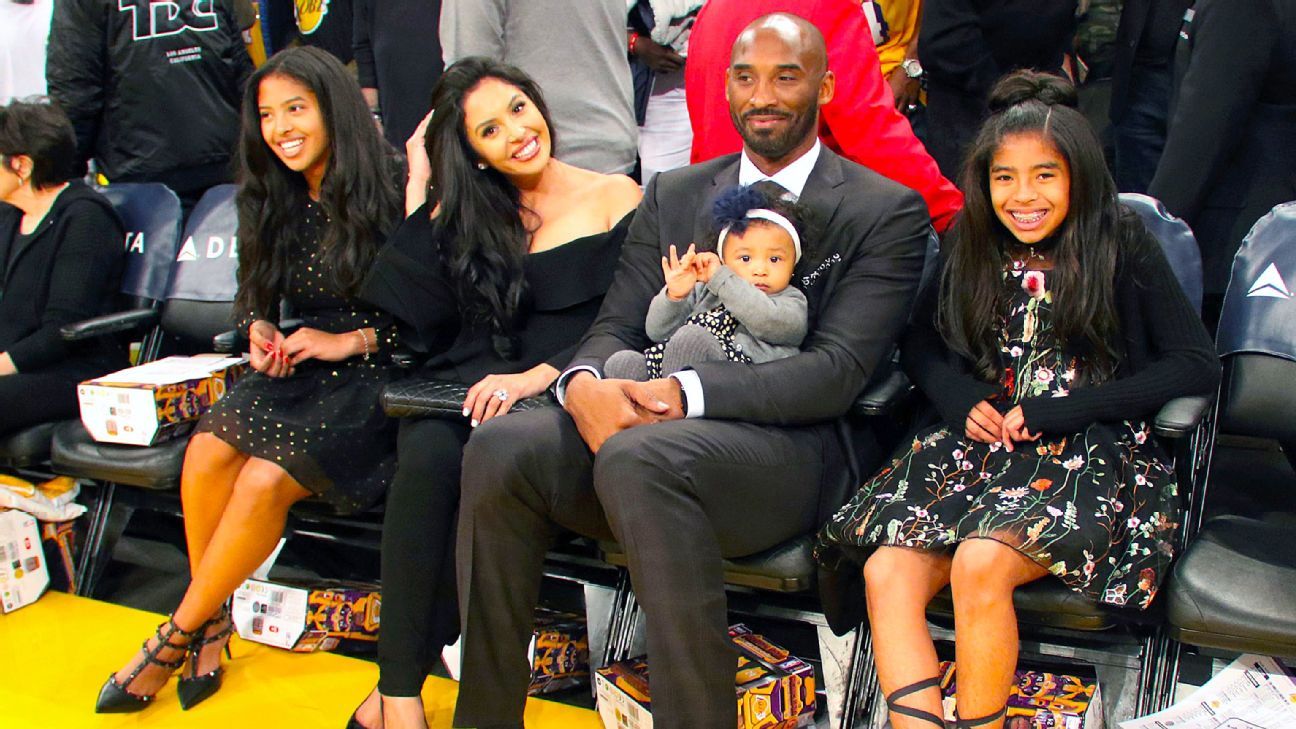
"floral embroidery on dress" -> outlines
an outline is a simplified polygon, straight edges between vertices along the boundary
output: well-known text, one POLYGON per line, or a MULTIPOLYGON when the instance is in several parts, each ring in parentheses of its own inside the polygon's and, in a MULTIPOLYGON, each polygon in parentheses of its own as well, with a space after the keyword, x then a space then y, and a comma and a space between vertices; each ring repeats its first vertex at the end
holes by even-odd
MULTIPOLYGON (((1181 518, 1176 478, 1169 461, 1145 422, 1094 423, 1076 434, 1047 434, 1035 443, 1023 442, 1011 454, 1001 444, 973 442, 944 424, 918 434, 831 519, 820 532, 815 556, 830 566, 841 557, 861 562, 874 547, 885 545, 914 547, 950 552, 965 538, 992 538, 1019 550, 1075 590, 1108 604, 1147 607, 1155 596, 1173 554, 1174 536, 1181 518)), ((1019 261, 1004 274, 1007 309, 1001 323, 1000 354, 1003 373, 994 405, 1003 413, 1027 398, 1068 396, 1075 388, 1091 384, 1083 361, 1064 352, 1051 326, 1052 295, 1047 288, 1048 271, 1031 269, 1019 261)))

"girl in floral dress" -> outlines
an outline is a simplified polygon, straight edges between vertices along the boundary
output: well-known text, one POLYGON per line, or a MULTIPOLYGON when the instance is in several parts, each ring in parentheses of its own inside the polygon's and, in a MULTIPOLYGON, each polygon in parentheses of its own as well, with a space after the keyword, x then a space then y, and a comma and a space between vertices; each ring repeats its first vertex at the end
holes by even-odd
POLYGON ((816 555, 825 566, 862 565, 877 668, 895 728, 942 726, 936 652, 925 622, 925 606, 946 584, 952 588, 956 624, 957 702, 962 727, 1001 727, 1018 649, 1012 593, 1019 585, 1051 575, 1078 592, 1111 605, 1147 607, 1168 567, 1181 512, 1174 471, 1149 426, 1158 407, 1174 397, 1212 391, 1220 372, 1209 336, 1181 290, 1156 242, 1132 213, 1120 207, 1094 131, 1074 108, 1075 90, 1063 79, 1024 70, 1003 79, 992 96, 993 111, 966 161, 960 187, 966 191, 965 208, 946 244, 941 275, 921 295, 902 348, 905 371, 934 404, 942 422, 914 437, 820 532, 816 555))

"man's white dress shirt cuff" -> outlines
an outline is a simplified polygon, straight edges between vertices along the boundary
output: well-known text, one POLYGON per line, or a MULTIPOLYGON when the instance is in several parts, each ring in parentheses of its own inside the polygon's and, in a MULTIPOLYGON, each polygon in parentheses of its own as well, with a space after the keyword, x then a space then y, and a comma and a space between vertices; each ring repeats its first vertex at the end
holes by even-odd
POLYGON ((593 367, 588 365, 581 365, 572 367, 562 373, 555 382, 554 387, 554 394, 560 406, 565 406, 565 399, 566 387, 571 377, 580 372, 589 372, 598 379, 602 379, 601 373, 593 367))
MULTIPOLYGON (((686 418, 699 418, 704 417, 705 409, 703 389, 699 377, 694 370, 683 370, 669 376, 679 383, 687 401, 686 418)), ((566 387, 572 377, 580 372, 588 372, 597 378, 602 379, 601 373, 592 366, 580 365, 571 368, 563 372, 554 383, 554 395, 561 406, 565 406, 566 387)))
POLYGON ((675 379, 680 385, 687 403, 685 418, 701 418, 705 416, 705 407, 703 389, 697 371, 687 369, 671 374, 670 378, 675 379))

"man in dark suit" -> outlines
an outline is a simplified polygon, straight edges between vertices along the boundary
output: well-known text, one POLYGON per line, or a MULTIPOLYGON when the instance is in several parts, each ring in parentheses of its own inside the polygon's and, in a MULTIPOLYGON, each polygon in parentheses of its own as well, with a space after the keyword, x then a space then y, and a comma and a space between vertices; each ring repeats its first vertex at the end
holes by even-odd
POLYGON ((920 195, 829 151, 817 142, 818 109, 832 98, 834 86, 820 33, 808 22, 785 13, 754 20, 735 42, 726 86, 732 117, 744 140, 743 153, 660 174, 650 183, 628 234, 614 282, 597 319, 557 386, 565 409, 547 408, 490 420, 475 432, 465 451, 459 537, 459 588, 463 616, 464 664, 454 726, 519 727, 530 669, 524 659, 545 551, 559 527, 620 543, 627 552, 632 583, 646 616, 655 727, 731 727, 737 719, 733 684, 737 656, 728 639, 722 558, 751 555, 813 530, 862 478, 846 464, 858 462, 842 417, 868 380, 886 360, 908 314, 920 275, 930 220, 920 195), (670 378, 643 383, 599 378, 602 363, 614 350, 645 348, 644 321, 649 302, 663 285, 661 259, 670 246, 715 250, 709 230, 711 202, 730 185, 772 179, 795 194, 818 218, 822 232, 809 241, 793 278, 809 299, 809 333, 799 355, 763 364, 708 362, 670 378))
POLYGON ((1123 5, 1117 33, 1112 78, 1112 92, 1109 115, 1115 133, 1113 175, 1120 191, 1145 193, 1153 175, 1165 143, 1173 74, 1173 60, 1176 42, 1185 11, 1193 4, 1193 0, 1127 0, 1123 5))
POLYGON ((1229 275, 1233 254, 1252 225, 1278 203, 1296 199, 1296 45, 1296 0, 1197 0, 1191 22, 1185 24, 1176 58, 1177 80, 1165 149, 1148 192, 1190 225, 1202 250, 1205 290, 1204 313, 1209 323, 1216 320, 1229 275))

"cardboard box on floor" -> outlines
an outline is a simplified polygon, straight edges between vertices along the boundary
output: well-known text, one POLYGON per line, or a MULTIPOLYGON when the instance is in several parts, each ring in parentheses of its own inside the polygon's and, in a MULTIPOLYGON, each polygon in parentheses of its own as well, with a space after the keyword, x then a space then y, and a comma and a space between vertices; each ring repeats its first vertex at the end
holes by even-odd
MULTIPOLYGON (((786 729, 812 725, 815 708, 815 679, 813 667, 739 623, 730 627, 729 633, 740 653, 735 688, 738 705, 738 729, 786 729)), ((598 710, 605 729, 651 729, 652 723, 648 664, 640 657, 612 664, 598 670, 595 676, 598 710)))
MULTIPOLYGON (((1040 671, 1019 669, 1015 673, 1015 682, 1008 699, 1004 729, 1103 729, 1102 702, 1096 681, 1073 676, 1040 671)), ((944 714, 947 721, 954 721, 956 706, 956 675, 954 662, 945 661, 940 666, 944 714)))
POLYGON ((300 583, 279 582, 253 578, 247 580, 234 592, 232 614, 235 627, 241 638, 298 652, 309 652, 334 649, 342 639, 376 641, 380 623, 381 601, 379 588, 375 585, 325 580, 300 583))
POLYGON ((61 476, 41 482, 34 482, 9 474, 0 474, 0 512, 7 508, 35 517, 40 532, 51 588, 72 593, 76 593, 75 550, 76 518, 85 513, 85 507, 75 502, 80 487, 71 477, 61 476))
POLYGON ((44 557, 40 533, 36 519, 22 511, 4 509, 0 514, 0 606, 6 614, 34 602, 44 593, 50 582, 48 570, 44 557))
MULTIPOLYGON (((589 675, 590 661, 586 618, 580 615, 537 607, 536 612, 536 624, 528 651, 528 659, 533 667, 527 694, 534 696, 563 690, 587 683, 589 675)), ((460 645, 458 641, 441 652, 443 662, 452 679, 459 681, 461 669, 460 645)))
POLYGON ((187 432, 191 424, 210 408, 247 369, 246 358, 217 355, 198 355, 193 357, 174 356, 126 369, 81 383, 77 388, 82 422, 92 437, 99 442, 149 446, 187 432))

